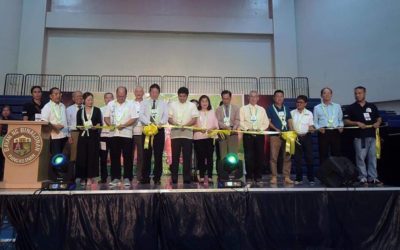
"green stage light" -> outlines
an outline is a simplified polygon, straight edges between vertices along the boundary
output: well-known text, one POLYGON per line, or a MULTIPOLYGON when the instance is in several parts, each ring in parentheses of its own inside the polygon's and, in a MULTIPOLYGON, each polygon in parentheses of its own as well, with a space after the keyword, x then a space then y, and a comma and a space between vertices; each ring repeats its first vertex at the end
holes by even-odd
POLYGON ((237 154, 231 153, 229 153, 226 157, 227 164, 228 163, 233 165, 237 164, 239 160, 237 154))
POLYGON ((68 161, 69 163, 67 156, 63 154, 57 154, 53 156, 51 160, 51 164, 55 170, 56 169, 57 171, 64 170, 68 165, 68 161))
POLYGON ((63 161, 64 160, 63 157, 56 157, 58 158, 54 159, 54 163, 57 165, 61 164, 63 161))
POLYGON ((219 166, 218 167, 219 171, 218 183, 218 187, 225 188, 229 188, 242 187, 243 183, 240 179, 243 175, 243 162, 241 161, 236 153, 228 153, 220 162, 219 166))
POLYGON ((70 166, 69 161, 67 156, 61 153, 54 155, 51 159, 51 163, 52 169, 56 177, 55 179, 42 182, 42 189, 45 190, 70 190, 75 189, 75 182, 70 181, 68 174, 69 168, 70 170, 69 164, 70 166))

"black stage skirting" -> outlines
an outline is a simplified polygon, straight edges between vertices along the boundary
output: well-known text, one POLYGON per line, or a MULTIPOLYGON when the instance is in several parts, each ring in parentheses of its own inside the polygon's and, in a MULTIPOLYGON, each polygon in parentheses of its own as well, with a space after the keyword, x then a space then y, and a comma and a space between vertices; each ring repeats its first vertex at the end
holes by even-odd
POLYGON ((400 188, 354 189, 322 189, 304 190, 299 189, 283 190, 260 189, 246 190, 212 190, 206 191, 186 190, 110 191, 98 192, 72 191, 34 195, 26 193, 2 193, 0 197, 2 217, 6 214, 17 232, 16 246, 21 249, 198 249, 206 250, 217 249, 384 249, 400 249, 400 188))

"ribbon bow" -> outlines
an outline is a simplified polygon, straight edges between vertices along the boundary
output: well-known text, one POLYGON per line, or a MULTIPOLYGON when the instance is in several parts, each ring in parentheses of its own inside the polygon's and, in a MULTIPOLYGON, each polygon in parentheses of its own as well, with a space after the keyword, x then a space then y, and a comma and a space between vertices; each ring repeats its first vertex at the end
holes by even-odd
POLYGON ((293 155, 295 152, 295 144, 297 139, 297 135, 295 131, 286 131, 281 133, 282 138, 286 141, 285 146, 285 152, 290 153, 288 154, 293 155))
POLYGON ((158 128, 155 124, 151 123, 151 124, 144 126, 143 131, 144 136, 145 134, 144 149, 148 149, 149 147, 149 142, 151 147, 153 144, 154 137, 158 132, 158 128))
POLYGON ((376 140, 375 144, 376 150, 376 155, 377 159, 380 159, 381 157, 381 140, 379 130, 379 128, 376 128, 375 132, 376 134, 376 140))

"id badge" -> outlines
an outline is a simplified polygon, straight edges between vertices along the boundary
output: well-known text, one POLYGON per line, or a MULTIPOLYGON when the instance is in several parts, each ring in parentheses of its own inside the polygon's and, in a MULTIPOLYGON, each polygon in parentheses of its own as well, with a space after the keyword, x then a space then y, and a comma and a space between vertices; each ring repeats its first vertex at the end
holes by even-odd
POLYGON ((91 120, 87 121, 85 121, 84 124, 85 127, 92 127, 93 125, 91 120))
POLYGON ((158 114, 157 109, 151 109, 151 116, 155 117, 157 114, 158 114))
POLYGON ((230 126, 230 119, 226 117, 225 119, 224 117, 224 123, 226 126, 230 126))
POLYGON ((40 113, 36 113, 35 116, 35 121, 41 121, 41 114, 40 113))
POLYGON ((254 114, 252 117, 251 115, 250 121, 253 122, 253 123, 257 121, 257 118, 254 114))
POLYGON ((371 118, 369 113, 363 113, 364 117, 366 121, 371 121, 371 118))
POLYGON ((286 116, 284 115, 286 114, 282 111, 280 111, 279 113, 278 111, 278 115, 282 120, 282 117, 286 116))

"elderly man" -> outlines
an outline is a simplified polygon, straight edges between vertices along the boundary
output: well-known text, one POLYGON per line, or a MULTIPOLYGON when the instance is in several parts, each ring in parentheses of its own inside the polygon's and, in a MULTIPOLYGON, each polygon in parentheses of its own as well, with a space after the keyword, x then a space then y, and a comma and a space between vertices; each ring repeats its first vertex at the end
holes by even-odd
MULTIPOLYGON (((108 178, 107 163, 108 154, 110 151, 110 144, 109 140, 110 134, 110 130, 106 128, 105 128, 101 130, 100 139, 100 174, 101 178, 100 183, 106 183, 108 178)), ((113 100, 114 100, 114 95, 109 92, 104 94, 104 100, 105 106, 101 107, 100 109, 102 114, 103 120, 103 124, 105 124, 104 117, 105 112, 107 107, 107 104, 113 100)))
MULTIPOLYGON (((233 130, 237 130, 240 125, 240 116, 239 107, 235 105, 231 104, 232 94, 229 90, 225 90, 221 92, 222 104, 216 110, 216 115, 218 123, 220 129, 233 130)), ((225 137, 225 139, 219 142, 220 156, 221 160, 225 157, 227 153, 238 153, 238 136, 235 132, 230 135, 225 137)))
POLYGON ((82 107, 83 100, 81 91, 76 91, 72 93, 72 99, 74 103, 74 104, 71 105, 66 109, 67 121, 68 126, 69 130, 68 139, 71 144, 70 161, 75 161, 76 159, 77 151, 77 147, 79 136, 79 132, 76 128, 76 125, 77 113, 82 107))
MULTIPOLYGON (((133 151, 135 151, 135 146, 136 148, 137 157, 136 166, 136 172, 137 180, 139 183, 142 179, 143 163, 143 143, 144 141, 142 133, 143 131, 143 126, 140 120, 138 118, 133 126, 133 151)), ((136 109, 137 115, 139 117, 140 117, 140 113, 142 108, 144 92, 143 87, 139 86, 137 86, 134 91, 135 99, 133 103, 136 109)))
POLYGON ((123 157, 124 175, 124 186, 130 186, 133 176, 133 159, 132 155, 133 149, 132 141, 133 131, 133 125, 138 118, 138 115, 135 107, 132 102, 128 102, 126 99, 127 95, 127 91, 126 87, 118 87, 116 91, 116 100, 110 101, 107 106, 104 116, 104 120, 107 125, 115 127, 116 128, 110 131, 110 144, 111 166, 111 176, 112 180, 109 185, 114 186, 120 185, 121 173, 121 152, 123 157))
MULTIPOLYGON (((264 147, 265 135, 260 133, 261 134, 243 134, 243 144, 245 160, 246 170, 246 180, 250 185, 253 181, 256 182, 261 181, 262 177, 261 171, 261 167, 265 161, 264 147)), ((269 126, 269 122, 267 114, 265 109, 257 104, 259 100, 259 95, 257 91, 254 90, 249 93, 249 104, 241 107, 240 110, 240 129, 244 131, 261 132, 266 130, 269 126)))
POLYGON ((343 115, 341 107, 339 104, 332 102, 332 96, 333 92, 331 88, 326 87, 321 90, 321 103, 315 106, 313 114, 314 118, 314 125, 318 132, 319 151, 320 159, 320 166, 327 159, 330 153, 331 156, 341 156, 341 134, 343 131, 343 115))

